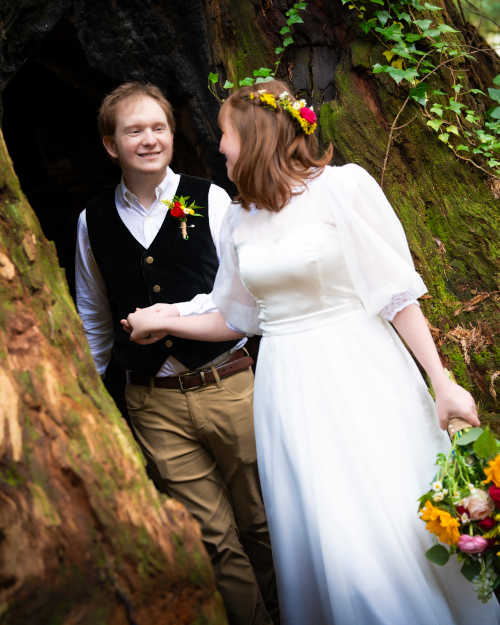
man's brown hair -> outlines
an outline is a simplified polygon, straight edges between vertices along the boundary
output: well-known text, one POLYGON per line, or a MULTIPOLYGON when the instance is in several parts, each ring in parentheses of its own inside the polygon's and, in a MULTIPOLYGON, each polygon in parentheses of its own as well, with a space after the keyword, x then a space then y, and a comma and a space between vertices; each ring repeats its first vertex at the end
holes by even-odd
POLYGON ((159 88, 151 83, 132 82, 128 82, 120 85, 105 97, 100 107, 98 115, 98 128, 101 137, 114 135, 116 127, 116 109, 118 104, 127 98, 145 96, 149 97, 157 101, 159 105, 165 113, 171 132, 174 133, 175 129, 175 122, 172 107, 159 88))
POLYGON ((224 103, 219 114, 219 122, 224 128, 224 118, 228 120, 239 135, 241 149, 238 159, 233 168, 232 177, 239 191, 237 199, 245 209, 249 209, 252 202, 256 207, 278 212, 285 206, 293 195, 301 193, 303 189, 294 192, 293 188, 318 175, 331 160, 333 149, 330 143, 324 154, 320 157, 317 136, 305 134, 298 124, 287 112, 280 109, 272 110, 250 99, 250 94, 261 88, 274 95, 277 100, 284 91, 290 94, 290 98, 295 101, 288 86, 280 81, 272 81, 251 87, 243 87, 231 95, 224 103))

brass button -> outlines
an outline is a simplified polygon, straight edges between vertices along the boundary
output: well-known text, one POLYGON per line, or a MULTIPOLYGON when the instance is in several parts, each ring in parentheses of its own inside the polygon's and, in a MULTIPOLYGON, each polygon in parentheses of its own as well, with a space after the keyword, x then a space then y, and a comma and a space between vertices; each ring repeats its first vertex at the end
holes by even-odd
POLYGON ((171 339, 167 339, 165 342, 165 346, 168 348, 171 348, 173 345, 173 341, 171 339))
POLYGON ((147 256, 145 260, 147 264, 152 264, 154 262, 154 258, 151 256, 147 256))
POLYGON ((156 293, 159 293, 161 290, 161 286, 157 284, 156 283, 153 287, 153 291, 156 293))

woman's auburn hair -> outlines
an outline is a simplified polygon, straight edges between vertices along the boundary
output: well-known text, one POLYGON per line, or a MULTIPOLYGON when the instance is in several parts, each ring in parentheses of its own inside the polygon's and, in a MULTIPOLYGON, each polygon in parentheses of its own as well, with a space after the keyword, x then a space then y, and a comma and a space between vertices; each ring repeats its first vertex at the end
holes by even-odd
POLYGON ((296 121, 285 111, 279 108, 275 110, 261 104, 257 96, 258 89, 262 89, 278 98, 281 93, 286 92, 296 101, 289 88, 284 82, 275 80, 250 87, 243 87, 232 93, 224 103, 219 114, 219 119, 223 128, 225 115, 240 138, 240 153, 232 172, 232 178, 238 189, 239 194, 235 199, 248 211, 251 205, 272 211, 279 211, 288 203, 292 196, 304 192, 306 180, 316 177, 332 159, 333 149, 330 143, 321 157, 316 136, 305 134, 296 121), (255 99, 250 99, 251 92, 256 94, 255 99))

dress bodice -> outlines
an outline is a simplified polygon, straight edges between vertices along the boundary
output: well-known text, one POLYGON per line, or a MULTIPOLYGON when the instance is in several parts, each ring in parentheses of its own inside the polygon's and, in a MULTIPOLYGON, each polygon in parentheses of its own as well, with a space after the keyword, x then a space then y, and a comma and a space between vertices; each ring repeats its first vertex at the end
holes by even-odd
POLYGON ((361 302, 355 291, 347 269, 336 225, 321 208, 319 198, 315 197, 319 189, 314 180, 305 193, 296 196, 280 213, 254 210, 244 215, 235 234, 235 244, 239 262, 239 271, 242 281, 257 303, 260 326, 264 335, 302 330, 310 324, 316 324, 361 308, 361 302))

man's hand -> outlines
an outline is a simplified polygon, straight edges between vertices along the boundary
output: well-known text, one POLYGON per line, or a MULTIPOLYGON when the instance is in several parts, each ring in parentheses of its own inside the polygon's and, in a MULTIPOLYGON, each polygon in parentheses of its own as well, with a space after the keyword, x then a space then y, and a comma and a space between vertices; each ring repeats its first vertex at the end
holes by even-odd
POLYGON ((162 319, 166 317, 179 317, 179 311, 175 305, 169 304, 159 303, 144 309, 136 308, 135 312, 129 314, 127 318, 120 321, 124 330, 129 333, 132 340, 140 344, 150 344, 155 342, 165 336, 168 332, 165 330, 157 328, 162 319))

